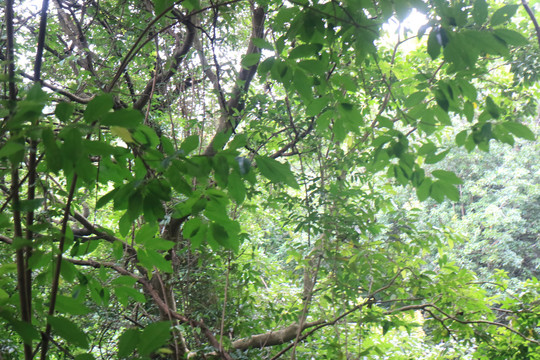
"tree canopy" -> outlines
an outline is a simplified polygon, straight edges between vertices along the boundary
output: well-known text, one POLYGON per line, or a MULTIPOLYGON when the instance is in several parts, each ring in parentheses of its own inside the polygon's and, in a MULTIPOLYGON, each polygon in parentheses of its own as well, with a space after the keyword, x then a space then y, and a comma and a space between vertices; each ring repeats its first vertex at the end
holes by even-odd
POLYGON ((0 358, 17 359, 290 359, 397 359, 420 358, 540 359, 540 285, 538 275, 540 197, 537 136, 540 118, 538 99, 540 29, 534 4, 489 0, 290 0, 209 0, 55 0, 42 2, 3 0, 0 45, 2 72, 0 145, 0 358))

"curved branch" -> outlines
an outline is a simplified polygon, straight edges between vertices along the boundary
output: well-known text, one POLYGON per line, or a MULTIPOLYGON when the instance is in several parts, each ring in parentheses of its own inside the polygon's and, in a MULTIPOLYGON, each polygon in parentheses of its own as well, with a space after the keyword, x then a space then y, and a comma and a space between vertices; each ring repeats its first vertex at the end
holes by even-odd
POLYGON ((527 0, 522 0, 522 4, 530 18, 534 25, 539 45, 540 47, 540 26, 533 12, 528 4, 527 0))

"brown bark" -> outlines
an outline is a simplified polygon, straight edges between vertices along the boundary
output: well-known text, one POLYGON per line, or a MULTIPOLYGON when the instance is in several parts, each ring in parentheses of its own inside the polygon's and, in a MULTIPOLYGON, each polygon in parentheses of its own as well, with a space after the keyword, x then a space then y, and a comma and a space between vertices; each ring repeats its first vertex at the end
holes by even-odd
POLYGON ((191 48, 192 46, 195 34, 195 29, 192 23, 188 20, 182 19, 186 26, 187 30, 183 45, 176 48, 170 59, 171 64, 169 68, 160 72, 153 78, 149 80, 139 98, 133 106, 136 109, 142 109, 147 104, 151 97, 152 90, 155 84, 160 84, 168 82, 177 70, 185 56, 191 48))
POLYGON ((301 329, 299 324, 296 323, 282 329, 252 336, 237 340, 232 343, 233 348, 240 350, 245 350, 251 348, 261 348, 263 347, 279 345, 295 340, 298 334, 308 328, 316 326, 325 323, 321 319, 320 321, 304 323, 301 329))
MULTIPOLYGON (((242 68, 239 73, 233 90, 229 100, 226 105, 226 111, 221 114, 215 135, 203 153, 207 156, 212 156, 216 154, 217 150, 214 145, 216 140, 222 133, 226 133, 231 130, 235 130, 241 120, 240 114, 244 107, 243 96, 247 91, 258 67, 258 63, 247 68, 242 68)), ((260 49, 253 43, 253 38, 262 38, 264 31, 265 12, 263 8, 258 8, 253 10, 252 19, 252 31, 249 44, 246 52, 246 56, 251 54, 260 53, 260 49)))
POLYGON ((522 4, 530 18, 533 23, 536 33, 538 42, 540 47, 540 26, 532 10, 529 5, 527 0, 522 0, 522 4))

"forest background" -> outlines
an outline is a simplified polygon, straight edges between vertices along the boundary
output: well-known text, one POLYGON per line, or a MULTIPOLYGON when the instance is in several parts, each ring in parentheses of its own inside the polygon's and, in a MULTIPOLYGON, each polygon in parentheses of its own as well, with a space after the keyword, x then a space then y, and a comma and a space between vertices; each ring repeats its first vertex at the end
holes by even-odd
POLYGON ((540 28, 536 17, 539 3, 486 0, 333 0, 251 1, 147 0, 21 1, 1 0, 0 60, 2 64, 0 155, 0 359, 322 359, 540 359, 539 236, 540 232, 539 65, 540 28))

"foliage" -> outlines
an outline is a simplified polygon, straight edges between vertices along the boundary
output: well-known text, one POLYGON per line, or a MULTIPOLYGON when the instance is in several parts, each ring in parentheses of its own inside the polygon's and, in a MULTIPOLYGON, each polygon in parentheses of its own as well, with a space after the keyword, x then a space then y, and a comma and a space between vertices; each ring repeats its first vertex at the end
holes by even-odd
MULTIPOLYGON (((433 205, 446 200, 481 207, 473 186, 464 193, 462 180, 475 173, 442 162, 456 156, 454 143, 468 151, 491 149, 493 141, 523 147, 514 138, 537 139, 527 125, 537 113, 537 78, 531 55, 538 52, 532 30, 534 19, 518 5, 488 1, 276 1, 272 0, 213 2, 189 0, 51 2, 44 1, 41 22, 30 5, 7 0, 4 7, 0 59, 4 64, 0 136, 1 213, 0 320, 0 356, 12 358, 137 359, 160 358, 303 358, 402 358, 421 355, 424 347, 438 347, 463 356, 538 358, 538 281, 523 272, 520 287, 507 287, 504 271, 498 273, 496 290, 482 288, 482 278, 456 262, 446 243, 455 241, 454 231, 424 222, 417 206, 399 205, 399 194, 405 186, 414 189, 418 201, 433 205), (424 14, 427 23, 414 31, 403 25, 410 14, 424 14), (416 345, 404 345, 404 336, 416 333, 416 345), (387 27, 398 23, 396 34, 389 36, 387 27)), ((494 233, 474 240, 472 247, 485 247, 485 241, 505 241, 507 253, 520 240, 533 244, 537 223, 521 234, 518 221, 532 220, 537 208, 524 209, 519 213, 487 219, 472 216, 454 227, 481 222, 494 233)), ((509 195, 496 193, 487 207, 514 200, 514 194, 539 195, 526 184, 509 195)), ((506 160, 505 169, 537 167, 532 155, 506 160)), ((504 254, 493 263, 514 272, 522 264, 508 264, 513 255, 504 254)), ((501 179, 482 178, 494 187, 501 179)))

